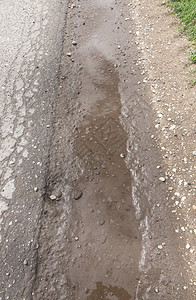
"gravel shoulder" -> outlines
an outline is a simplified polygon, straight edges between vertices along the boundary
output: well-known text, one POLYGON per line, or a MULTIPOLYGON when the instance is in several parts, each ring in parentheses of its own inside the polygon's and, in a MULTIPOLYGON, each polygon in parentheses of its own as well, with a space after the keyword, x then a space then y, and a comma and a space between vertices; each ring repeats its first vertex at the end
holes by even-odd
POLYGON ((192 67, 188 58, 188 54, 191 48, 190 43, 184 35, 180 34, 179 29, 179 22, 172 15, 170 9, 163 5, 163 1, 150 1, 152 0, 140 1, 136 0, 132 6, 130 3, 130 9, 135 25, 135 30, 131 34, 135 35, 140 58, 138 63, 142 65, 143 71, 145 77, 143 81, 146 85, 151 95, 149 105, 155 113, 154 125, 156 129, 156 133, 151 138, 155 141, 162 154, 163 161, 163 165, 160 166, 163 171, 168 191, 167 198, 167 204, 173 216, 173 224, 175 232, 178 237, 179 246, 188 276, 188 282, 185 284, 184 289, 190 289, 190 299, 194 299, 196 267, 195 262, 195 236, 196 232, 195 225, 195 214, 196 210, 195 201, 195 150, 195 110, 196 88, 189 88, 188 85, 192 79, 190 73, 192 67))

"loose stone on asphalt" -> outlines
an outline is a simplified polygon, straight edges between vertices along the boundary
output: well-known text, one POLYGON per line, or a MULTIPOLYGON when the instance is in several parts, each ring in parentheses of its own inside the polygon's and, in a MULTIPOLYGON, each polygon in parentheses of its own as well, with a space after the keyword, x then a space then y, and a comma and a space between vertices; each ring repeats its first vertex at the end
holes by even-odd
POLYGON ((1 122, 0 153, 0 174, 1 178, 0 203, 0 245, 1 249, 0 262, 0 299, 31 299, 32 287, 33 283, 32 279, 35 273, 36 259, 36 248, 38 232, 40 227, 38 223, 42 209, 43 197, 46 181, 46 174, 51 125, 52 111, 53 102, 56 97, 55 92, 57 85, 57 78, 59 57, 62 44, 62 29, 64 25, 64 18, 67 8, 67 0, 62 3, 51 0, 24 1, 20 0, 13 1, 9 0, 0 2, 0 30, 1 34, 0 55, 1 64, 0 91, 0 118, 1 122), (27 252, 30 268, 24 267, 27 252))

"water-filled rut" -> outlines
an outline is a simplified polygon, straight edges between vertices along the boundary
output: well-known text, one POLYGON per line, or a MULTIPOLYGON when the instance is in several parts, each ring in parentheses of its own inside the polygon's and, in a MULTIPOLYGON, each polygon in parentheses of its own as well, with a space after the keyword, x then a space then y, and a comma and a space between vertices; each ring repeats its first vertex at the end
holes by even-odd
MULTIPOLYGON (((90 58, 96 61, 99 68, 94 76, 89 77, 91 84, 95 86, 96 91, 97 101, 92 107, 92 112, 91 116, 87 116, 84 123, 78 130, 75 142, 75 152, 82 162, 82 174, 77 182, 77 189, 83 192, 82 197, 74 203, 74 208, 78 215, 82 225, 81 229, 77 231, 80 247, 76 249, 75 244, 72 250, 72 254, 76 257, 80 257, 82 249, 82 256, 79 260, 79 265, 81 265, 84 272, 79 273, 77 262, 72 268, 72 280, 78 288, 77 298, 85 299, 85 287, 86 289, 87 299, 96 299, 96 290, 90 295, 95 283, 99 283, 96 288, 97 292, 97 298, 112 293, 118 295, 119 299, 131 299, 131 294, 125 291, 134 289, 139 277, 138 262, 140 258, 141 246, 141 235, 139 231, 139 222, 136 221, 134 206, 132 205, 131 180, 131 175, 125 164, 127 137, 119 119, 121 108, 120 95, 118 91, 118 86, 119 80, 117 71, 110 61, 97 55, 90 58), (111 286, 106 289, 102 288, 105 283, 111 286)), ((88 98, 89 94, 84 91, 80 96, 88 98)))
POLYGON ((165 188, 157 181, 158 171, 156 167, 160 160, 159 154, 151 139, 152 129, 150 109, 146 102, 147 94, 142 84, 141 68, 137 62, 137 51, 134 40, 131 40, 129 32, 131 24, 127 25, 130 15, 125 3, 121 4, 114 0, 96 1, 91 0, 85 1, 78 0, 70 4, 67 21, 60 73, 59 93, 54 110, 55 114, 54 132, 51 148, 47 191, 41 224, 38 254, 37 274, 33 299, 80 299, 84 300, 117 299, 123 300, 134 299, 157 299, 156 285, 163 292, 158 299, 173 299, 176 282, 173 272, 167 273, 171 265, 167 254, 158 252, 156 246, 160 242, 172 246, 172 228, 169 232, 164 226, 165 216, 164 198, 165 188))

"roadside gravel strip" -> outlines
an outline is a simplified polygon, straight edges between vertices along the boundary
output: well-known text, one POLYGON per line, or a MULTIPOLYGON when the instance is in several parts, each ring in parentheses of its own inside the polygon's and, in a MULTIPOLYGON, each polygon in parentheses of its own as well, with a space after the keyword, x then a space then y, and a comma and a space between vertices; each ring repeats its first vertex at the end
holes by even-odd
POLYGON ((180 34, 178 30, 179 22, 171 15, 171 10, 167 8, 162 0, 147 0, 143 1, 137 0, 130 4, 130 12, 135 24, 135 30, 129 34, 135 34, 140 58, 137 63, 142 65, 145 83, 151 93, 150 105, 158 117, 154 121, 154 125, 156 129, 156 134, 150 137, 155 140, 162 153, 164 165, 156 167, 160 168, 160 173, 164 174, 165 182, 168 189, 167 202, 173 216, 173 222, 183 260, 186 262, 186 269, 189 280, 188 285, 184 284, 183 289, 190 289, 190 299, 195 299, 196 262, 195 257, 196 246, 195 239, 196 230, 195 223, 195 215, 196 211, 195 194, 196 185, 195 180, 195 166, 194 164, 196 155, 195 134, 196 130, 195 123, 195 116, 196 108, 195 104, 196 96, 196 87, 192 88, 188 88, 188 84, 192 79, 190 75, 191 66, 188 57, 191 46, 186 37, 180 34))
POLYGON ((52 109, 58 78, 58 70, 62 44, 62 30, 68 1, 40 0, 29 1, 25 0, 2 0, 0 4, 0 65, 1 69, 0 84, 0 124, 1 128, 0 161, 0 173, 1 177, 0 194, 0 299, 30 299, 31 287, 35 271, 37 226, 39 221, 43 197, 45 190, 45 176, 47 172, 48 148, 51 133, 52 109))

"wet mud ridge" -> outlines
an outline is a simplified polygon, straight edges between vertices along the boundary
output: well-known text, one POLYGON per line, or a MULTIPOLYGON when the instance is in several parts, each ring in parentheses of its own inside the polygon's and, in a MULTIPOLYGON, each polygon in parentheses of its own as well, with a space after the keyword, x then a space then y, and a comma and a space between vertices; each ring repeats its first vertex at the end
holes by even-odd
POLYGON ((184 276, 179 274, 183 267, 179 263, 171 221, 165 203, 165 188, 159 180, 159 171, 156 167, 160 162, 159 154, 150 137, 153 132, 151 121, 151 112, 146 100, 148 96, 142 84, 142 79, 134 39, 128 32, 133 28, 127 28, 126 19, 130 14, 126 5, 110 0, 90 0, 86 1, 80 0, 69 5, 60 74, 59 94, 56 101, 54 131, 51 148, 47 191, 42 218, 38 252, 37 272, 33 294, 33 299, 63 299, 83 300, 118 299, 122 300, 135 299, 185 299, 181 292, 180 286, 184 276), (164 226, 166 219, 168 226, 164 226))

